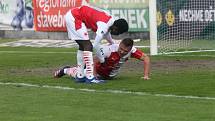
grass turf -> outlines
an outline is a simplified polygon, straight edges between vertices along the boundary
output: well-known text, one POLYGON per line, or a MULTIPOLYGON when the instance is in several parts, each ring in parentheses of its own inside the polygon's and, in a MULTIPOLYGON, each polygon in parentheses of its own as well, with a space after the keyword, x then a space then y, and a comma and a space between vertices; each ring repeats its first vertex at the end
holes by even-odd
POLYGON ((215 117, 214 115, 215 102, 208 100, 183 99, 177 98, 171 98, 148 96, 141 96, 125 94, 95 93, 91 92, 69 91, 61 90, 38 88, 21 87, 7 86, 0 86, 0 95, 1 93, 0 102, 0 111, 1 113, 0 120, 5 121, 25 121, 23 120, 32 121, 84 121, 126 121, 124 120, 131 121, 129 120, 136 121, 163 121, 172 120, 179 121, 183 120, 188 121, 213 121, 215 117))
MULTIPOLYGON (((163 121, 172 120, 179 121, 183 120, 192 121, 213 121, 215 118, 213 114, 215 113, 215 100, 188 99, 168 97, 143 96, 128 94, 116 94, 91 92, 73 91, 26 87, 8 86, 0 85, 0 120, 5 121, 17 121, 21 120, 34 121, 60 121, 58 120, 69 121, 73 120, 78 121, 88 120, 91 121, 106 121, 111 120, 122 121, 126 120, 145 121, 163 121)), ((115 90, 123 90, 161 94, 185 95, 208 97, 215 97, 215 80, 215 70, 202 67, 203 68, 183 68, 179 70, 161 70, 156 68, 152 68, 151 80, 147 81, 141 80, 142 72, 136 71, 125 71, 122 73, 115 79, 105 84, 99 85, 78 84, 68 77, 64 77, 57 80, 52 78, 52 72, 56 69, 64 65, 74 65, 76 60, 75 53, 40 53, 43 52, 72 52, 76 51, 72 49, 50 48, 43 48, 17 47, 19 48, 2 47, 0 49, 0 82, 28 83, 33 84, 46 85, 65 86, 75 88, 84 88, 100 90, 114 89, 115 90), (17 51, 12 53, 6 53, 1 51, 17 51), (39 53, 28 53, 26 52, 33 51, 39 53), (18 51, 24 51, 25 53, 18 53, 18 51)), ((215 61, 215 56, 204 57, 200 56, 197 53, 196 56, 156 56, 151 58, 153 62, 176 60, 190 60, 210 60, 215 61)), ((210 55, 214 55, 215 53, 210 52, 210 55)))

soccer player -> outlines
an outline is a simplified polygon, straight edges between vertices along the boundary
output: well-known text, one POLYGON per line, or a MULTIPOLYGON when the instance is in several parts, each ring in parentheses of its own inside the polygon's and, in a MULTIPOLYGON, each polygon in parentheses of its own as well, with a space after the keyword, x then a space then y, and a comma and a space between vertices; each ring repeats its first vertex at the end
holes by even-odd
MULTIPOLYGON (((110 44, 113 44, 113 41, 111 35, 118 35, 128 31, 128 23, 123 19, 114 20, 114 18, 103 11, 89 6, 83 5, 83 6, 71 9, 66 13, 65 18, 68 35, 69 38, 76 41, 79 46, 79 49, 77 53, 77 75, 76 79, 80 81, 85 81, 99 83, 99 80, 96 79, 93 74, 93 57, 92 53, 93 51, 93 47, 94 47, 99 58, 102 56, 100 55, 99 54, 100 42, 103 38, 107 40, 110 44), (94 45, 92 45, 91 41, 90 41, 87 29, 89 29, 88 28, 97 33, 96 34, 94 45), (84 73, 84 68, 86 65, 86 73, 84 73)), ((102 61, 102 57, 100 60, 102 61)))
MULTIPOLYGON (((144 68, 143 77, 146 81, 147 80, 149 79, 150 61, 150 60, 149 56, 148 56, 140 50, 134 47, 133 46, 133 40, 129 38, 128 38, 121 40, 120 44, 104 45, 103 44, 100 48, 100 52, 103 57, 105 61, 102 64, 99 59, 99 58, 95 56, 94 59, 95 66, 94 67, 94 74, 97 78, 106 79, 111 79, 117 75, 121 66, 131 57, 131 58, 135 58, 144 62, 144 68)), ((55 77, 58 78, 63 77, 61 76, 67 75, 71 76, 75 78, 77 74, 77 67, 71 67, 67 66, 55 72, 55 77)))

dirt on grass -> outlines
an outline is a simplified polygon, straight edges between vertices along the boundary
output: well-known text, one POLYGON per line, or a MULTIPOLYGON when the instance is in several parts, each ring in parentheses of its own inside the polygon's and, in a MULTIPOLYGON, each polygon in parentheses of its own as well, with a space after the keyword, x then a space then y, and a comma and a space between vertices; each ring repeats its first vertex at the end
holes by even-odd
MULTIPOLYGON (((207 70, 215 70, 215 61, 213 60, 180 60, 176 59, 178 60, 161 60, 151 61, 151 72, 165 72, 178 71, 191 70, 195 72, 202 69, 207 70)), ((30 75, 35 76, 33 75, 48 76, 53 76, 54 72, 55 71, 61 68, 61 66, 57 67, 42 68, 30 69, 25 68, 21 69, 12 69, 14 68, 8 69, 8 74, 18 75, 21 76, 30 75)), ((128 61, 122 66, 121 71, 122 72, 128 73, 133 72, 143 73, 143 69, 144 65, 141 61, 133 59, 131 59, 128 61)))
MULTIPOLYGON (((151 71, 174 71, 191 70, 196 71, 201 69, 214 70, 215 70, 215 60, 181 60, 175 59, 177 60, 161 60, 151 61, 151 71)), ((143 72, 143 68, 144 66, 143 62, 133 59, 132 59, 125 63, 122 69, 122 71, 132 71, 143 72)))

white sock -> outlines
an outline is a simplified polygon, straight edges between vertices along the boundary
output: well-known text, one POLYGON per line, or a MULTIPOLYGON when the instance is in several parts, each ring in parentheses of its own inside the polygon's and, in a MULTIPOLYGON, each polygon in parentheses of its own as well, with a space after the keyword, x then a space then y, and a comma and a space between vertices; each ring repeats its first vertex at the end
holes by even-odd
POLYGON ((64 70, 64 74, 68 74, 67 73, 68 68, 65 68, 64 70))
POLYGON ((77 52, 77 77, 79 78, 83 78, 85 76, 84 72, 84 68, 85 64, 83 58, 83 51, 79 50, 77 52))
POLYGON ((75 78, 77 74, 77 67, 70 67, 72 68, 68 68, 64 69, 64 73, 75 78))
POLYGON ((93 66, 93 56, 92 52, 88 51, 83 51, 83 58, 86 65, 86 76, 88 79, 92 79, 94 77, 93 72, 94 67, 93 66))

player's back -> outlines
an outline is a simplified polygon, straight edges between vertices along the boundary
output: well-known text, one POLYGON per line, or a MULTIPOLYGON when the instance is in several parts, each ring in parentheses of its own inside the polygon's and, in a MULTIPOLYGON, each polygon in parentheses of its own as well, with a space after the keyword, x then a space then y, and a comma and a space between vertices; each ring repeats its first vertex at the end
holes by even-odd
POLYGON ((73 9, 72 12, 73 15, 80 20, 84 22, 87 27, 87 28, 91 28, 94 31, 98 30, 97 29, 97 22, 100 21, 106 23, 110 20, 111 16, 106 14, 104 11, 91 7, 87 6, 82 6, 78 9, 73 9))

